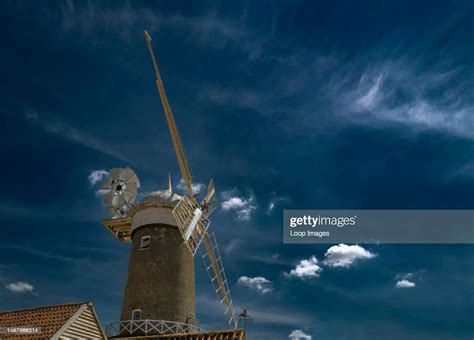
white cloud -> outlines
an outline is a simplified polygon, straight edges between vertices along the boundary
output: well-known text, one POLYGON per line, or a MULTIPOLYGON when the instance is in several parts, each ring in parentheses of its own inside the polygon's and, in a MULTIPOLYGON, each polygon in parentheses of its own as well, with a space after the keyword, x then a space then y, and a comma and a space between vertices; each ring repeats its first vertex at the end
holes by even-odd
POLYGON ((79 6, 74 6, 73 2, 61 2, 62 20, 62 33, 67 33, 78 30, 82 36, 94 41, 103 39, 100 32, 105 30, 109 34, 114 35, 128 42, 135 39, 134 27, 149 27, 152 36, 163 26, 171 29, 179 34, 184 34, 186 38, 207 47, 216 48, 236 48, 243 52, 250 59, 258 58, 262 51, 262 37, 258 37, 254 32, 248 32, 244 16, 237 20, 228 20, 216 10, 210 10, 199 16, 186 16, 179 13, 164 14, 157 10, 141 6, 131 6, 127 3, 113 8, 94 2, 79 6))
POLYGON ((17 293, 33 292, 34 288, 31 284, 25 282, 21 282, 20 281, 11 283, 5 285, 5 289, 6 288, 12 292, 17 293))
POLYGON ((397 281, 395 285, 396 288, 411 288, 416 286, 417 285, 413 282, 406 279, 402 279, 402 280, 397 281))
POLYGON ((296 266, 295 269, 292 269, 289 274, 285 275, 290 276, 301 278, 314 277, 319 277, 320 273, 323 269, 318 265, 318 261, 316 257, 314 256, 313 256, 308 259, 301 260, 296 266))
POLYGON ((269 214, 273 211, 276 206, 282 203, 288 202, 289 200, 289 198, 285 196, 279 196, 274 192, 273 191, 273 196, 270 200, 267 206, 267 214, 269 214))
POLYGON ((395 288, 412 288, 416 286, 415 280, 421 280, 421 273, 424 271, 418 271, 414 273, 409 272, 409 273, 400 274, 396 275, 395 279, 398 281, 395 284, 395 288))
POLYGON ((105 143, 100 139, 94 136, 86 134, 86 133, 72 126, 65 122, 53 121, 41 118, 37 112, 26 112, 26 118, 33 124, 37 125, 45 131, 45 132, 56 135, 88 148, 95 150, 120 160, 127 161, 127 157, 120 151, 112 147, 105 143))
POLYGON ((94 170, 89 174, 88 179, 91 186, 94 186, 104 178, 109 175, 108 171, 101 169, 99 170, 94 170))
POLYGON ((339 244, 331 247, 326 251, 325 256, 324 264, 330 267, 340 267, 347 268, 351 266, 354 262, 358 260, 369 259, 373 258, 377 255, 360 246, 354 245, 339 244))
MULTIPOLYGON (((206 187, 205 184, 201 183, 193 183, 191 184, 194 194, 198 194, 202 192, 203 192, 206 187)), ((185 191, 187 190, 184 179, 182 177, 179 183, 178 182, 177 188, 183 191, 185 191)))
POLYGON ((270 293, 273 289, 272 282, 263 277, 253 277, 241 276, 238 280, 238 284, 241 285, 248 287, 252 289, 256 290, 261 293, 264 294, 270 293))
POLYGON ((410 279, 414 277, 415 276, 414 273, 408 272, 409 273, 400 274, 396 275, 396 279, 400 279, 398 280, 405 279, 410 279))
MULTIPOLYGON (((356 100, 357 104, 361 106, 362 108, 367 109, 373 108, 378 101, 381 100, 381 95, 380 90, 381 86, 384 76, 384 74, 379 74, 373 83, 368 89, 366 93, 356 100)), ((361 80, 362 83, 365 79, 364 78, 365 74, 364 74, 361 80)))
POLYGON ((21 245, 0 244, 0 249, 4 249, 24 252, 34 257, 39 257, 64 262, 77 264, 90 263, 86 258, 82 258, 78 257, 79 258, 70 257, 56 254, 56 253, 47 252, 37 248, 32 248, 28 246, 21 245))
POLYGON ((223 247, 225 253, 228 254, 232 253, 233 252, 240 247, 243 243, 244 242, 240 239, 232 239, 227 245, 223 247))
POLYGON ((246 89, 226 88, 212 86, 214 87, 206 87, 202 88, 199 94, 199 98, 204 101, 213 103, 219 106, 224 106, 235 107, 254 110, 255 112, 262 113, 266 111, 267 107, 266 103, 269 98, 264 92, 246 89))
MULTIPOLYGON (((459 95, 459 88, 463 86, 462 82, 455 86, 450 86, 448 90, 443 90, 443 97, 433 97, 431 93, 445 87, 459 74, 461 69, 457 66, 444 72, 440 71, 420 72, 416 69, 418 65, 401 60, 383 62, 362 72, 358 84, 344 86, 342 97, 345 98, 340 102, 341 95, 339 90, 335 99, 345 106, 340 109, 341 112, 348 111, 346 117, 360 124, 376 125, 385 124, 402 124, 415 130, 427 129, 446 132, 468 138, 474 138, 474 121, 473 117, 474 107, 459 95), (401 95, 405 100, 400 100, 401 95)), ((337 76, 349 82, 354 69, 337 76)))
POLYGON ((236 190, 232 190, 230 191, 226 191, 221 194, 224 200, 221 204, 222 210, 226 212, 231 211, 236 211, 236 218, 239 220, 250 220, 251 214, 256 208, 255 202, 255 198, 253 194, 251 194, 247 197, 239 196, 236 190))
POLYGON ((288 337, 292 339, 290 340, 311 340, 312 338, 311 336, 304 333, 303 331, 299 330, 293 330, 289 335, 288 337))
POLYGON ((245 200, 239 197, 232 197, 222 203, 222 207, 224 210, 239 209, 245 206, 246 204, 245 200))

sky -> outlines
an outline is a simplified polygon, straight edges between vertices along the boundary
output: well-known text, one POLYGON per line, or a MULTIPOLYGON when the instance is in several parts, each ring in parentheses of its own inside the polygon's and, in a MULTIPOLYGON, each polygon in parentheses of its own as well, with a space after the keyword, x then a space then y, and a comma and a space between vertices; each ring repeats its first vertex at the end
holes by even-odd
MULTIPOLYGON (((2 1, 0 5, 1 54, 0 131, 2 236, 0 240, 0 311, 80 301, 92 301, 104 326, 119 320, 130 246, 119 243, 101 224, 110 215, 100 201, 93 175, 110 168, 131 166, 142 182, 141 194, 166 187, 166 173, 171 172, 175 190, 181 191, 180 175, 154 81, 153 71, 143 36, 144 28, 150 32, 162 75, 196 183, 207 183, 212 176, 219 194, 219 208, 213 213, 211 227, 219 242, 236 309, 248 308, 253 321, 248 324, 248 339, 369 339, 471 339, 474 333, 474 247, 470 245, 395 245, 373 244, 283 245, 281 233, 283 209, 474 209, 474 94, 473 69, 474 7, 472 1, 257 1, 2 1)), ((212 291, 203 267, 196 261, 197 318, 204 329, 225 329, 223 311, 212 291)))

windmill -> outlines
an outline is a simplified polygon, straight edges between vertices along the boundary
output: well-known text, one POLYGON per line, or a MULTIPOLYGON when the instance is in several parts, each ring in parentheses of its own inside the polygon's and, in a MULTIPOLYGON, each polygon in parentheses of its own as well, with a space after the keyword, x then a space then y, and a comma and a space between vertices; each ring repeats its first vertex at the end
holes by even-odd
POLYGON ((145 31, 145 39, 151 58, 156 76, 156 83, 180 170, 187 191, 183 196, 172 191, 170 176, 166 189, 147 193, 139 202, 135 202, 140 183, 136 174, 130 168, 109 170, 109 175, 100 186, 105 192, 103 200, 114 217, 104 220, 104 225, 121 242, 131 242, 132 246, 121 314, 120 322, 110 325, 107 332, 118 337, 122 336, 198 332, 199 328, 195 325, 195 315, 194 258, 199 252, 214 290, 220 301, 225 307, 225 313, 230 327, 235 330, 238 324, 238 317, 235 313, 228 284, 219 250, 214 234, 208 231, 210 223, 209 218, 216 206, 216 192, 213 180, 208 181, 207 192, 202 200, 198 200, 198 194, 193 190, 192 175, 160 74, 149 34, 145 31))

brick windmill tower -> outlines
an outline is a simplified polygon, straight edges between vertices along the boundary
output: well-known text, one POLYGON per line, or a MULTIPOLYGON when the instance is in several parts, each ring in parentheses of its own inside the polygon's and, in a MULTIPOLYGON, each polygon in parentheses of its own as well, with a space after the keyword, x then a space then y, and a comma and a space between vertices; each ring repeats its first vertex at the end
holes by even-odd
POLYGON ((215 207, 215 190, 212 178, 209 183, 206 194, 200 202, 193 189, 191 173, 170 105, 165 91, 151 43, 151 38, 145 30, 145 38, 151 57, 156 76, 156 83, 180 169, 186 188, 186 195, 178 195, 172 191, 170 177, 166 188, 148 193, 139 202, 135 201, 140 184, 137 175, 129 168, 112 169, 100 187, 107 192, 101 197, 113 216, 103 221, 104 225, 121 242, 132 242, 131 251, 120 321, 107 327, 108 337, 127 338, 146 336, 152 336, 157 339, 167 338, 172 334, 183 336, 179 339, 210 339, 216 336, 220 339, 245 339, 244 331, 236 329, 238 321, 233 305, 221 258, 214 235, 208 232, 210 222, 209 217, 215 207), (199 250, 202 257, 212 285, 220 300, 225 306, 230 330, 218 332, 204 332, 195 323, 195 277, 194 259, 199 250))

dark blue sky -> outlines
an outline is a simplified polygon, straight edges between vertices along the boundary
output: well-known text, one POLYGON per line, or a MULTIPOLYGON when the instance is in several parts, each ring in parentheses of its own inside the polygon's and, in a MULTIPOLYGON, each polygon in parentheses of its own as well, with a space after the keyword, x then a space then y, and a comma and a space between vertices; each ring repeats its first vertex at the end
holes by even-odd
MULTIPOLYGON (((249 327, 251 339, 286 339, 294 329, 319 339, 471 339, 474 333, 474 247, 470 245, 364 245, 360 247, 335 246, 335 258, 326 253, 330 245, 282 245, 281 232, 282 209, 474 209, 474 94, 473 69, 474 7, 472 1, 339 1, 335 2, 295 1, 251 1, 237 2, 185 1, 109 2, 3 1, 0 5, 1 50, 0 139, 2 190, 0 200, 3 233, 0 239, 0 310, 87 300, 93 302, 104 325, 118 321, 127 269, 129 246, 118 243, 100 223, 108 215, 88 178, 93 170, 131 166, 141 179, 143 192, 164 188, 166 175, 171 170, 176 187, 180 176, 155 86, 153 71, 143 37, 145 27, 151 33, 161 71, 197 184, 214 177, 222 206, 215 212, 211 227, 219 239, 235 305, 249 308, 255 320, 249 327)), ((204 328, 225 328, 224 318, 201 265, 197 262, 197 316, 204 328)))

